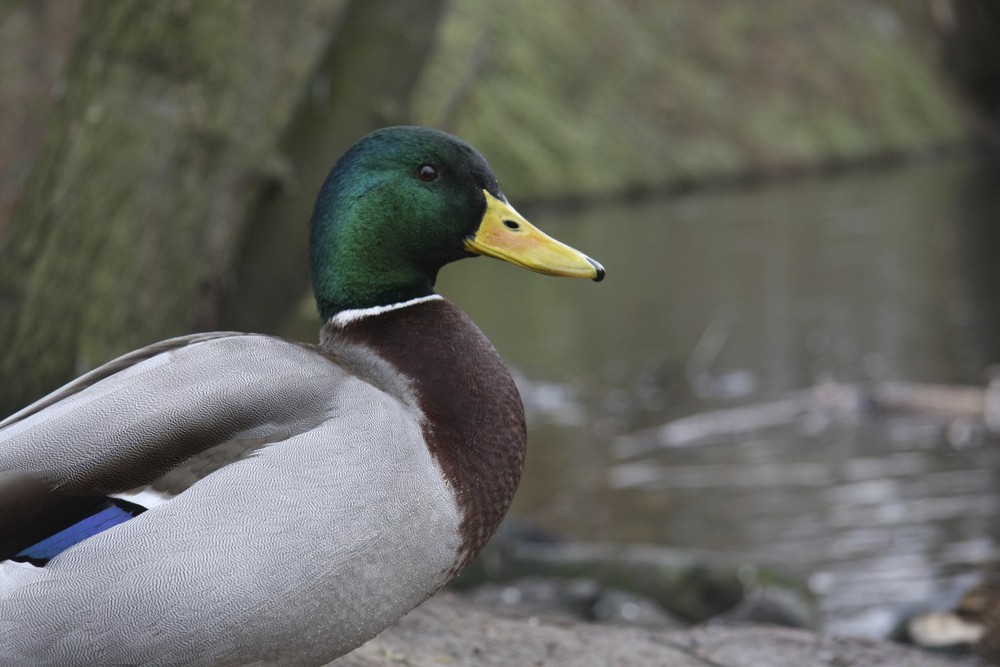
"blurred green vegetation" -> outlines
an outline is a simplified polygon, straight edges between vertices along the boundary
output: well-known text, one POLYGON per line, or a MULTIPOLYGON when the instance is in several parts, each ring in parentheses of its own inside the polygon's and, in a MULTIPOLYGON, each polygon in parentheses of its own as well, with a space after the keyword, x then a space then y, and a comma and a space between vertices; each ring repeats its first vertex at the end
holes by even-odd
POLYGON ((550 2, 445 0, 299 0, 279 4, 178 2, 157 10, 120 0, 0 0, 0 275, 0 413, 119 353, 178 332, 220 328, 271 331, 288 321, 309 290, 304 258, 309 207, 331 164, 356 138, 381 125, 409 122, 449 129, 483 150, 513 201, 612 198, 707 182, 916 154, 963 140, 971 125, 941 66, 943 36, 962 36, 961 21, 934 16, 917 0, 694 0, 554 0, 550 2))
POLYGON ((518 199, 616 195, 752 172, 777 172, 917 152, 964 138, 967 127, 939 64, 935 43, 927 38, 926 19, 915 5, 836 0, 745 2, 706 1, 686 2, 591 0, 543 3, 515 0, 498 5, 480 0, 455 0, 442 26, 436 51, 424 71, 413 102, 414 122, 450 129, 478 146, 489 157, 509 195, 518 199))

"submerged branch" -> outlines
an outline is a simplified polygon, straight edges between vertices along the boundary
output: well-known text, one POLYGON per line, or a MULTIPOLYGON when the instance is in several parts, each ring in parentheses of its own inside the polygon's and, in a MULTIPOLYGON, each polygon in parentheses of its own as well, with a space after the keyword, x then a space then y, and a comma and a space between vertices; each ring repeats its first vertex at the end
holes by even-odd
POLYGON ((749 405, 707 411, 669 421, 661 425, 622 436, 614 442, 613 451, 620 459, 637 456, 656 449, 692 446, 711 438, 738 436, 764 429, 793 425, 812 414, 821 413, 828 416, 857 417, 866 412, 907 413, 951 419, 967 419, 982 420, 991 431, 1000 432, 1000 381, 995 380, 986 388, 931 384, 888 382, 869 387, 835 383, 823 383, 809 389, 794 392, 782 399, 749 405))

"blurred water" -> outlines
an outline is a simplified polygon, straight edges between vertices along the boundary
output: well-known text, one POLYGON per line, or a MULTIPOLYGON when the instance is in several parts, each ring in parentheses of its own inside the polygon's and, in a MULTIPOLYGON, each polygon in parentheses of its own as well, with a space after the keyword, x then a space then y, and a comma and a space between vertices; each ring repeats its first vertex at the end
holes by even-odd
POLYGON ((1000 551, 1000 442, 974 423, 909 416, 873 416, 863 412, 809 413, 747 432, 695 439, 685 446, 622 455, 620 437, 704 410, 784 400, 793 392, 824 382, 864 383, 876 380, 984 384, 986 367, 1000 359, 1000 170, 994 165, 950 160, 895 169, 807 179, 755 188, 709 191, 633 205, 592 207, 576 212, 526 211, 544 229, 605 263, 609 278, 600 284, 537 277, 488 259, 459 263, 445 270, 439 288, 476 320, 520 377, 529 411, 530 453, 515 511, 565 534, 589 540, 650 542, 725 553, 791 567, 823 592, 828 631, 878 633, 900 608, 945 597, 1000 551))

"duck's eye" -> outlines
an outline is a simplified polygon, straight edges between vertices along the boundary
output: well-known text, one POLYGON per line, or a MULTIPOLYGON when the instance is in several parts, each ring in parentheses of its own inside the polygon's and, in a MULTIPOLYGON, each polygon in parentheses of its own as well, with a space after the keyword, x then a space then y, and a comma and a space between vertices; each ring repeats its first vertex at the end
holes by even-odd
POLYGON ((419 179, 425 182, 432 182, 437 180, 439 174, 436 168, 429 164, 423 164, 418 169, 417 174, 419 179))

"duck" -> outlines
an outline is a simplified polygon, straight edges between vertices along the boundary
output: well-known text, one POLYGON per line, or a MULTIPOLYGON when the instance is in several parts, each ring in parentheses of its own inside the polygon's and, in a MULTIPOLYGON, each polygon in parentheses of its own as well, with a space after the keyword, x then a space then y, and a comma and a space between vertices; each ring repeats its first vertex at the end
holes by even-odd
POLYGON ((462 258, 489 256, 546 275, 602 280, 606 272, 598 262, 543 233, 512 208, 486 159, 467 142, 437 129, 398 125, 368 133, 339 158, 320 189, 310 223, 309 265, 321 326, 318 345, 261 334, 232 332, 197 333, 159 342, 101 365, 0 422, 0 664, 69 667, 87 665, 322 665, 366 642, 453 579, 490 538, 510 506, 524 464, 526 433, 523 405, 510 374, 493 346, 466 314, 434 290, 441 267, 462 258))

